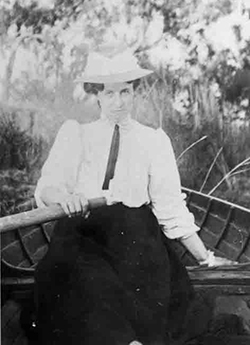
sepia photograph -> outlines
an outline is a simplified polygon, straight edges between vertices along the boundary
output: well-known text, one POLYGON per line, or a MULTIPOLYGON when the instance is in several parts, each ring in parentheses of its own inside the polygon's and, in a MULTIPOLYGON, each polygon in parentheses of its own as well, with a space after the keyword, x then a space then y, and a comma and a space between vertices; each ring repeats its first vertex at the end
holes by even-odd
POLYGON ((250 345, 250 0, 0 0, 0 222, 1 244, 1 345, 250 345))

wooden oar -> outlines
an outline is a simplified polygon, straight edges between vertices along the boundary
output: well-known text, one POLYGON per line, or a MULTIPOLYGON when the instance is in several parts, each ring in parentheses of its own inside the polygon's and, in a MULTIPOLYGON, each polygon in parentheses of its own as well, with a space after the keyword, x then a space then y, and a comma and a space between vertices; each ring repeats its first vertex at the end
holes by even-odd
MULTIPOLYGON (((52 206, 34 209, 29 211, 7 216, 0 218, 0 233, 15 230, 15 229, 29 226, 44 223, 66 217, 65 213, 60 205, 52 205, 52 206)), ((107 204, 106 198, 102 197, 101 198, 97 198, 89 200, 89 210, 93 209, 98 208, 107 204)))

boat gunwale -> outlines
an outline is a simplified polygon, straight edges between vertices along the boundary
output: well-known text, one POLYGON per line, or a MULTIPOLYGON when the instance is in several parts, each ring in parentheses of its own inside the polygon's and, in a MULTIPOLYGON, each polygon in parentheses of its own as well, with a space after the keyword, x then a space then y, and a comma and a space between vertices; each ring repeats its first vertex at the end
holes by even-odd
MULTIPOLYGON (((182 187, 182 190, 184 193, 187 192, 191 194, 196 194, 202 197, 207 197, 205 198, 211 199, 214 201, 216 201, 224 204, 230 207, 235 208, 239 210, 241 210, 250 214, 250 208, 247 208, 243 206, 236 204, 220 198, 207 194, 194 190, 190 189, 186 187, 182 187)), ((186 203, 189 204, 189 202, 186 203)))
MULTIPOLYGON (((182 192, 187 193, 187 206, 191 205, 201 212, 209 213, 208 206, 214 201, 221 203, 227 207, 231 209, 236 209, 245 212, 250 216, 250 209, 245 208, 239 205, 217 198, 213 196, 209 195, 184 187, 182 187, 182 192), (198 196, 207 200, 207 205, 201 206, 195 201, 192 202, 192 196, 198 196)), ((37 262, 29 267, 24 267, 16 266, 7 261, 2 257, 1 260, 2 268, 3 268, 2 272, 8 274, 14 272, 19 276, 24 276, 33 275, 37 264, 37 262)), ((55 219, 50 221, 46 221, 38 224, 34 224, 34 229, 31 228, 27 234, 24 234, 24 237, 28 237, 36 231, 45 225, 55 222, 55 219)), ((23 205, 24 205, 26 209, 31 206, 33 211, 36 206, 33 198, 19 206, 19 210, 23 209, 23 205)), ((226 221, 222 216, 222 215, 211 212, 212 215, 222 221, 226 221)), ((1 252, 5 250, 13 244, 13 241, 5 247, 1 249, 1 252)), ((196 223, 198 226, 206 232, 207 230, 205 226, 203 229, 202 224, 200 226, 197 221, 196 223)), ((245 232, 250 234, 250 229, 244 228, 245 232)), ((209 249, 213 250, 212 246, 209 246, 209 244, 206 244, 209 249)), ((41 249, 39 247, 33 254, 37 253, 41 249)), ((235 225, 233 219, 231 224, 235 225)), ((17 232, 18 228, 12 230, 17 232)), ((200 267, 195 265, 191 267, 200 267)), ((230 247, 234 248, 231 244, 230 247)), ((18 240, 14 241, 18 243, 18 240)), ((219 251, 217 248, 215 251, 219 251)), ((43 247, 47 245, 41 246, 43 247)), ((49 245, 49 243, 46 244, 49 245)))

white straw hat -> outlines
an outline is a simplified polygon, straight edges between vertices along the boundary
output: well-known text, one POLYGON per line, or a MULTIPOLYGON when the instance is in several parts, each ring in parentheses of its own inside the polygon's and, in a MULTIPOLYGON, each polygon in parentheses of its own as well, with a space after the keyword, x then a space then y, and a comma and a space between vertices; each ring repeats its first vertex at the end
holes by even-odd
POLYGON ((75 80, 77 82, 102 83, 114 83, 130 81, 138 79, 153 73, 153 71, 146 69, 141 68, 138 64, 137 60, 129 50, 128 50, 111 57, 107 57, 95 52, 90 53, 88 57, 88 61, 83 75, 75 80))

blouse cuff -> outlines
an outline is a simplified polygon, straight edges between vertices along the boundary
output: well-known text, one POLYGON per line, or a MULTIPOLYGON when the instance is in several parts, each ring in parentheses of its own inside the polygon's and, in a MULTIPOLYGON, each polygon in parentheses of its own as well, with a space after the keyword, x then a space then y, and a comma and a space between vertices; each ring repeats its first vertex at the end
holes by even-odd
POLYGON ((189 226, 176 226, 171 228, 167 227, 169 226, 163 225, 163 231, 166 236, 170 239, 178 239, 182 238, 183 239, 187 238, 200 230, 200 228, 194 224, 193 224, 189 226))
POLYGON ((51 183, 51 180, 47 181, 46 180, 45 178, 41 178, 38 182, 35 191, 34 195, 37 206, 38 207, 46 207, 46 205, 43 201, 41 197, 42 190, 47 187, 51 186, 56 187, 62 191, 63 192, 68 193, 68 192, 64 183, 58 183, 58 181, 54 183, 51 183))

